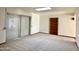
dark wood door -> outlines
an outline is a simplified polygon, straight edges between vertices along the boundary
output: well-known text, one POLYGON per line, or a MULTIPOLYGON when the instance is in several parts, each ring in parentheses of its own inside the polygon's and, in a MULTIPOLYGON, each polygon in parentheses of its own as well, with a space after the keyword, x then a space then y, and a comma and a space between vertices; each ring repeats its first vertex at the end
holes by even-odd
POLYGON ((52 34, 57 35, 58 33, 58 18, 50 18, 50 24, 49 22, 50 27, 49 31, 50 29, 50 34, 52 34))

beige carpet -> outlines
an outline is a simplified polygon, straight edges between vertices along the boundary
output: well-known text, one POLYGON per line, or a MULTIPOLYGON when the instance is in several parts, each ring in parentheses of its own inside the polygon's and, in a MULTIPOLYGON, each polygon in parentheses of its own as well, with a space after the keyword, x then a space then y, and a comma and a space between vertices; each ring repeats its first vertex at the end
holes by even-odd
POLYGON ((5 43, 0 45, 0 50, 3 51, 78 51, 78 47, 77 49, 75 42, 75 39, 66 37, 64 37, 53 35, 41 33, 37 33, 37 34, 32 35, 24 37, 24 38, 12 40, 9 40, 5 43))

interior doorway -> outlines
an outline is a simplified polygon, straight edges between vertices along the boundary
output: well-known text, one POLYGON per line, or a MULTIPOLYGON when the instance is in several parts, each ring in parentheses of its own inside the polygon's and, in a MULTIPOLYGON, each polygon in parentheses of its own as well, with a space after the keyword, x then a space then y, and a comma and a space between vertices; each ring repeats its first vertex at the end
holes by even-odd
POLYGON ((58 35, 58 18, 50 18, 49 24, 50 26, 49 33, 51 34, 58 35))
POLYGON ((6 18, 7 16, 6 23, 6 38, 9 39, 15 39, 16 38, 25 36, 30 34, 30 20, 31 20, 29 16, 20 15, 8 14, 7 14, 6 18))

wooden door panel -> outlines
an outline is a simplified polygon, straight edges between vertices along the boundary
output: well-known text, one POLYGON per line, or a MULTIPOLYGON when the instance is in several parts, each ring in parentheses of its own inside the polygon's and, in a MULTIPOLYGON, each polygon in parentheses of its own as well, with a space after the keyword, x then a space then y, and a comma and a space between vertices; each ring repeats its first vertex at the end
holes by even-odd
POLYGON ((58 18, 50 18, 50 34, 52 34, 57 35, 58 33, 58 18))

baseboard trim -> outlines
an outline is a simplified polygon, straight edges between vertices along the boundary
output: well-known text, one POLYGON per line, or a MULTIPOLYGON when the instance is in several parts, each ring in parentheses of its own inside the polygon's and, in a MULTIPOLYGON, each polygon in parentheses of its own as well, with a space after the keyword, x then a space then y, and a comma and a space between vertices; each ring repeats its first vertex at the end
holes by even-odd
MULTIPOLYGON (((67 36, 63 35, 56 35, 58 36, 67 37, 76 39, 76 37, 67 36)), ((38 32, 39 33, 50 34, 50 33, 38 32)), ((52 34, 51 33, 51 35, 52 35, 52 34)), ((53 35, 54 35, 54 34, 53 33, 53 35)))
POLYGON ((75 42, 76 45, 79 51, 79 48, 77 44, 77 42, 75 42))
POLYGON ((57 36, 67 37, 76 39, 76 37, 67 36, 63 35, 59 35, 57 36))
POLYGON ((37 32, 29 35, 33 35, 39 33, 43 33, 41 32, 37 32))
POLYGON ((7 43, 5 42, 1 43, 0 44, 1 45, 7 43))

